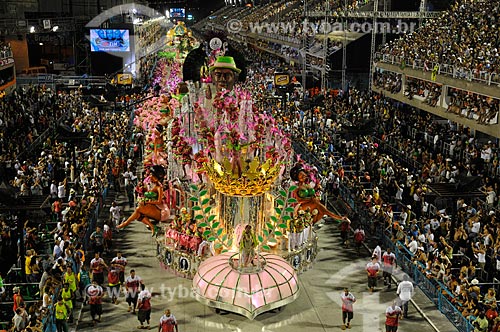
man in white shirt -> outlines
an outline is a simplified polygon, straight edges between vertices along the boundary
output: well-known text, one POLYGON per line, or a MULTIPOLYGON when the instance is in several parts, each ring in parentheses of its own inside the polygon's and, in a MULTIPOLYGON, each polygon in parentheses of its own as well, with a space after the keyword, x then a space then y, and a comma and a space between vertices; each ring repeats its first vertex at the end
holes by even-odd
POLYGON ((63 202, 66 197, 66 191, 65 187, 66 183, 66 180, 60 182, 58 187, 57 188, 57 192, 58 198, 62 200, 63 202))
POLYGON ((119 280, 122 285, 125 281, 124 275, 125 269, 128 263, 126 258, 121 255, 123 254, 119 251, 118 250, 117 255, 117 256, 112 259, 110 264, 112 265, 110 266, 117 268, 119 271, 119 280))
POLYGON ((411 238, 411 240, 407 245, 409 251, 413 254, 415 254, 418 248, 418 244, 413 235, 411 238))
POLYGON ((401 306, 403 310, 403 315, 406 319, 408 316, 408 303, 411 299, 414 293, 414 288, 413 284, 409 279, 408 275, 404 275, 403 281, 399 284, 397 289, 397 293, 401 302, 401 306))
POLYGON ((388 288, 389 290, 391 287, 393 270, 396 264, 396 258, 395 254, 391 252, 391 248, 389 246, 382 256, 383 268, 383 275, 384 283, 388 288))
POLYGON ((50 187, 50 194, 52 198, 56 198, 58 195, 58 188, 55 182, 55 180, 52 180, 50 187))
POLYGON ((112 222, 115 228, 120 224, 121 214, 121 207, 116 204, 116 202, 112 202, 112 206, 110 208, 110 213, 112 222))
POLYGON ((404 186, 404 184, 399 185, 395 180, 396 189, 397 189, 395 196, 395 200, 398 202, 401 202, 403 198, 404 186))
POLYGON ((481 227, 480 219, 476 217, 470 219, 471 225, 471 227, 469 237, 473 240, 477 238, 479 234, 481 227))
POLYGON ((128 310, 129 313, 132 309, 133 304, 133 313, 135 313, 137 304, 138 296, 140 292, 142 287, 144 286, 143 281, 140 277, 135 274, 135 270, 132 269, 129 276, 125 279, 126 297, 126 301, 129 305, 128 310))

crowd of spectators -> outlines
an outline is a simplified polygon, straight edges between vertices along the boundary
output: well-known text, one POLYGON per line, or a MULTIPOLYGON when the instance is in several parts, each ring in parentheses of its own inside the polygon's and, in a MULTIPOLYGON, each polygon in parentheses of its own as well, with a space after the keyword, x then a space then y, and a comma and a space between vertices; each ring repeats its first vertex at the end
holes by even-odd
MULTIPOLYGON (((355 10, 359 9, 370 2, 369 0, 352 0, 344 1, 332 0, 328 0, 328 7, 334 16, 340 14, 341 11, 348 10, 355 10)), ((327 5, 326 1, 321 1, 308 9, 307 11, 324 13, 327 9, 327 5)))
POLYGON ((459 89, 455 88, 448 88, 448 99, 449 97, 447 112, 451 112, 462 117, 475 120, 480 124, 487 125, 496 118, 498 122, 498 116, 500 101, 499 99, 493 98, 459 89))
POLYGON ((415 95, 424 98, 422 102, 430 106, 435 107, 439 101, 442 93, 442 85, 435 83, 410 77, 406 77, 405 88, 404 95, 412 100, 415 95))
POLYGON ((13 56, 12 49, 10 45, 3 42, 0 42, 0 59, 3 59, 8 58, 13 56))
POLYGON ((492 167, 493 160, 498 160, 499 150, 495 143, 477 142, 468 132, 459 130, 447 123, 434 122, 429 114, 407 107, 375 94, 364 93, 351 89, 347 97, 333 94, 327 98, 337 114, 337 119, 313 110, 304 111, 298 108, 288 117, 295 140, 299 140, 319 159, 325 178, 325 187, 334 190, 344 184, 368 210, 368 222, 372 229, 385 230, 387 235, 406 248, 408 255, 438 287, 446 287, 452 301, 472 321, 482 312, 496 308, 492 297, 491 284, 493 277, 499 277, 500 271, 495 266, 500 241, 497 230, 498 201, 497 197, 500 193, 499 178, 486 176, 486 171, 492 167), (462 176, 480 176, 483 199, 475 200, 465 196, 450 205, 434 199, 428 185, 443 183, 458 183, 462 176), (367 117, 366 112, 369 119, 375 122, 375 136, 367 135, 360 144, 360 161, 357 173, 355 158, 357 149, 355 139, 344 136, 334 139, 342 127, 343 117, 348 117, 348 123, 367 117), (460 141, 460 149, 456 145, 454 156, 445 156, 437 147, 439 140, 450 138, 460 141), (419 168, 410 168, 401 161, 411 159, 418 161, 419 168), (468 160, 461 160, 459 149, 467 150, 468 160), (411 137, 412 127, 423 134, 419 137, 411 137), (393 146, 392 153, 387 153, 386 145, 393 146), (432 136, 433 140, 424 140, 424 135, 432 136), (470 298, 476 298, 472 304, 470 298))
MULTIPOLYGON (((497 122, 500 102, 498 99, 463 90, 456 88, 449 87, 447 90, 447 96, 445 100, 447 107, 446 112, 450 112, 462 117, 475 120, 480 124, 486 125, 497 122)), ((413 100, 416 95, 423 104, 436 107, 440 101, 443 92, 441 84, 406 76, 404 87, 404 94, 409 100, 413 100)), ((394 93, 400 93, 402 83, 401 74, 386 71, 376 70, 373 77, 373 83, 375 87, 394 93)))
MULTIPOLYGON (((0 121, 2 135, 0 139, 0 181, 13 200, 39 197, 45 201, 46 207, 34 215, 28 214, 22 220, 17 209, 0 215, 2 227, 0 247, 5 284, 0 320, 11 321, 16 331, 42 331, 41 323, 52 324, 57 318, 53 310, 63 292, 64 284, 69 276, 81 276, 82 271, 88 276, 88 265, 83 264, 84 257, 96 250, 96 243, 89 238, 95 226, 96 212, 102 205, 103 194, 109 189, 120 190, 120 176, 134 168, 134 163, 140 156, 138 147, 142 144, 142 135, 132 133, 129 126, 131 111, 128 105, 143 97, 139 95, 128 96, 118 103, 119 109, 100 109, 85 98, 81 89, 67 92, 50 90, 42 86, 17 87, 12 94, 0 99, 0 121), (18 253, 17 262, 7 261, 8 253, 18 253), (11 310, 4 311, 6 305, 12 305, 14 300, 14 318, 11 310), (23 247, 19 239, 19 232, 23 232, 23 247), (25 299, 17 304, 18 294, 25 299), (14 267, 9 270, 10 264, 14 263, 14 267), (22 283, 18 288, 15 283, 22 283)), ((76 296, 62 300, 74 303, 76 296)), ((71 286, 73 295, 78 292, 71 286)), ((106 224, 104 230, 112 227, 106 224)), ((9 204, 6 199, 1 204, 9 204)))
POLYGON ((375 87, 388 91, 392 93, 400 93, 402 85, 402 81, 401 74, 385 71, 375 70, 373 77, 373 83, 375 87))
POLYGON ((451 8, 438 18, 430 20, 421 28, 383 46, 381 52, 386 55, 398 57, 398 63, 404 62, 409 65, 432 69, 436 63, 440 66, 440 73, 450 73, 459 78, 485 78, 487 74, 492 76, 492 81, 498 81, 499 67, 498 57, 500 44, 495 27, 500 23, 500 9, 497 2, 463 0, 454 2, 451 8))

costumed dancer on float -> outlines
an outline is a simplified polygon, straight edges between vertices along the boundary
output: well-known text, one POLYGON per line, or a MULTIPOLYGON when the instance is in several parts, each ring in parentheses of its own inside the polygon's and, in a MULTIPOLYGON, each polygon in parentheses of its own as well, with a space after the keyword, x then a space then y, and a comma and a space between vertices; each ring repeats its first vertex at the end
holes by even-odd
POLYGON ((320 201, 316 195, 315 189, 308 181, 310 177, 303 164, 297 163, 290 171, 290 176, 297 184, 297 189, 292 193, 297 200, 300 206, 297 210, 309 210, 312 216, 312 220, 313 224, 316 223, 326 215, 334 219, 341 220, 347 220, 347 216, 340 216, 328 210, 320 201))
POLYGON ((155 233, 155 228, 151 220, 154 220, 158 222, 167 222, 170 217, 170 211, 168 207, 164 202, 163 181, 165 175, 165 171, 163 167, 158 165, 153 165, 150 170, 150 181, 149 186, 151 189, 144 193, 144 200, 140 202, 133 214, 125 221, 116 227, 119 229, 126 227, 134 220, 138 220, 145 224, 151 231, 153 236, 155 233))
POLYGON ((164 144, 164 140, 162 136, 164 128, 162 125, 158 124, 155 128, 150 138, 151 142, 149 146, 152 151, 149 155, 147 155, 144 161, 144 165, 167 165, 167 155, 164 150, 165 145, 164 144))

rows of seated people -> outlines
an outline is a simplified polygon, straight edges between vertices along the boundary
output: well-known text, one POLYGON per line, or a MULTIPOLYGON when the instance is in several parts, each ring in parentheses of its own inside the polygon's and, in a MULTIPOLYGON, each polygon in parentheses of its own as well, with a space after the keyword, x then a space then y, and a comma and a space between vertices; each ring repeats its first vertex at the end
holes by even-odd
POLYGON ((498 57, 500 44, 495 27, 500 23, 500 10, 496 2, 460 0, 454 3, 451 8, 438 18, 430 20, 418 30, 404 36, 383 46, 381 50, 383 54, 397 57, 412 67, 415 62, 421 67, 433 68, 436 63, 441 65, 440 73, 453 71, 456 77, 471 79, 470 72, 473 77, 479 78, 487 74, 494 74, 492 81, 499 81, 499 63, 498 57))
MULTIPOLYGON (((490 169, 493 160, 498 160, 499 149, 496 144, 476 141, 469 133, 452 126, 433 123, 428 114, 391 101, 379 95, 362 93, 351 88, 348 98, 333 98, 332 105, 340 116, 358 112, 361 106, 371 109, 378 133, 375 138, 365 137, 366 141, 361 144, 359 177, 354 176, 353 170, 345 169, 355 162, 356 143, 345 138, 333 146, 329 143, 338 128, 339 119, 328 122, 328 117, 313 116, 318 122, 313 128, 309 127, 305 135, 301 127, 307 125, 308 114, 297 111, 291 118, 294 137, 303 141, 316 156, 320 156, 326 179, 326 188, 336 188, 335 183, 342 183, 352 190, 370 213, 373 227, 390 230, 388 235, 406 245, 412 258, 418 262, 423 272, 430 278, 447 285, 451 297, 461 311, 472 320, 481 310, 496 309, 494 295, 487 285, 500 274, 496 263, 500 247, 497 223, 498 210, 499 178, 486 176, 484 171, 490 169), (430 183, 452 182, 452 179, 466 175, 483 176, 480 189, 485 193, 481 200, 472 200, 464 196, 451 206, 442 203, 432 210, 433 202, 428 194, 430 183), (423 140, 415 140, 410 135, 410 127, 418 128, 424 132, 433 132, 442 139, 466 141, 465 149, 478 151, 466 161, 456 158, 447 158, 431 144, 426 145, 423 140), (410 157, 419 162, 422 168, 410 169, 399 161, 410 157), (387 155, 378 142, 394 145, 399 155, 387 155), (370 189, 366 188, 366 182, 370 182, 370 189), (489 153, 478 153, 487 149, 489 153), (465 257, 459 260, 454 257, 465 257)), ((461 156, 456 149, 454 157, 461 156)))

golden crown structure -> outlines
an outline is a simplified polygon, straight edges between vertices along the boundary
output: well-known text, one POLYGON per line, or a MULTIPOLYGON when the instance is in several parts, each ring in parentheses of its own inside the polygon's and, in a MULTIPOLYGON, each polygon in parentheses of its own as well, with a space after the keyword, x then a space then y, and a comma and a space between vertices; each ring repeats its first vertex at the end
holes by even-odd
POLYGON ((273 185, 280 172, 281 166, 280 162, 275 163, 270 158, 262 164, 257 157, 250 161, 242 161, 242 171, 241 175, 233 173, 231 162, 225 157, 220 164, 214 158, 203 166, 207 173, 216 190, 222 193, 230 196, 247 197, 260 195, 270 190, 271 185, 273 185))

